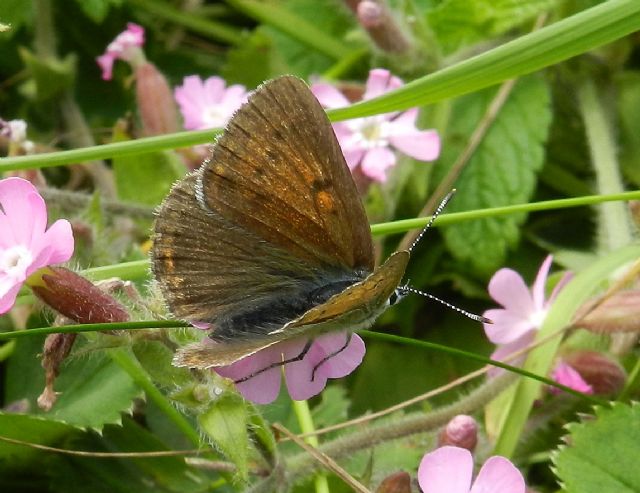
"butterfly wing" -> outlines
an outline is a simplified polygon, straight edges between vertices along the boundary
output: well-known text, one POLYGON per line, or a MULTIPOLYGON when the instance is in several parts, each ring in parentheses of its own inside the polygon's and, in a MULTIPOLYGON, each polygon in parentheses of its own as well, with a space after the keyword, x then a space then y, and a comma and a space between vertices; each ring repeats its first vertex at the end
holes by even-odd
POLYGON ((235 115, 224 134, 215 145, 211 158, 196 172, 176 184, 159 209, 155 226, 152 253, 153 271, 171 311, 176 317, 194 322, 207 322, 215 325, 211 338, 220 340, 263 336, 291 321, 344 288, 363 279, 373 267, 373 254, 369 227, 353 181, 327 117, 317 101, 303 82, 293 77, 283 77, 261 86, 235 115))
POLYGON ((204 168, 201 186, 202 200, 207 207, 232 223, 257 234, 266 241, 313 265, 319 266, 328 265, 373 271, 374 258, 369 225, 352 177, 330 123, 323 109, 304 82, 294 77, 284 76, 269 82, 257 89, 246 104, 236 114, 216 144, 209 161, 204 168))
POLYGON ((403 277, 409 258, 409 251, 401 251, 395 253, 381 266, 361 282, 356 283, 330 298, 329 300, 309 310, 280 329, 265 336, 248 339, 231 340, 223 344, 209 344, 197 343, 178 350, 174 359, 174 365, 203 369, 231 364, 277 343, 306 335, 313 337, 323 333, 339 330, 360 330, 370 327, 378 316, 386 309, 387 301, 403 277))

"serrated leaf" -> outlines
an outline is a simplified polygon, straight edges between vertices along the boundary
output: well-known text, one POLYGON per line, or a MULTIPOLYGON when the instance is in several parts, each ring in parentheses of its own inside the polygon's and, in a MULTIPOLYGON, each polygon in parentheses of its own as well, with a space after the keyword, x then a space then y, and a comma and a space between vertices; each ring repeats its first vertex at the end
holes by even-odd
POLYGON ((131 411, 134 398, 140 396, 141 392, 127 373, 103 353, 95 353, 86 358, 71 359, 64 367, 54 386, 61 394, 48 415, 52 418, 85 428, 91 428, 99 431, 107 423, 121 423, 121 413, 131 411))
POLYGON ((474 43, 501 34, 514 27, 520 26, 557 5, 558 0, 475 0, 471 2, 467 0, 445 0, 436 8, 427 14, 428 21, 435 33, 445 52, 451 52, 463 45, 474 43))
POLYGON ((201 429, 212 441, 215 446, 231 461, 236 465, 238 478, 244 481, 248 478, 248 455, 249 451, 247 425, 249 420, 245 402, 238 394, 227 392, 211 403, 207 410, 197 416, 197 420, 201 429))
MULTIPOLYGON (((543 79, 534 76, 519 80, 455 185, 459 191, 447 207, 447 212, 464 211, 523 203, 530 199, 535 189, 537 173, 541 170, 544 159, 543 145, 546 140, 551 119, 548 88, 543 79)), ((457 260, 481 276, 488 276, 502 264, 509 248, 517 244, 520 238, 520 227, 526 215, 520 214, 471 221, 446 227, 443 231, 447 246, 457 260)), ((444 145, 441 159, 434 170, 435 182, 439 182, 466 145, 469 138, 496 92, 492 90, 474 94, 461 98, 456 102, 451 119, 453 123, 444 145)))
POLYGON ((569 428, 569 434, 566 438, 567 446, 562 446, 552 457, 557 474, 568 493, 601 493, 605 492, 632 493, 640 491, 640 469, 637 464, 640 453, 640 406, 617 403, 611 408, 597 408, 595 419, 585 419, 581 424, 572 424, 569 428))

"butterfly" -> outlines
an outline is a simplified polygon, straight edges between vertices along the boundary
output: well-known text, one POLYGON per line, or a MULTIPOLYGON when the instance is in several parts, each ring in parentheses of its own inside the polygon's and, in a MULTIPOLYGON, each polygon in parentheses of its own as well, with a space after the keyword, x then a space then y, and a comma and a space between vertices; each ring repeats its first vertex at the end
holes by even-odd
POLYGON ((211 328, 208 336, 215 344, 196 343, 177 350, 173 364, 201 369, 228 365, 275 344, 303 336, 313 338, 332 331, 355 331, 368 328, 391 303, 405 294, 407 287, 400 286, 410 255, 410 250, 397 251, 376 269, 369 224, 355 184, 327 115, 306 84, 294 76, 283 76, 260 85, 230 121, 202 166, 174 185, 158 211, 153 234, 152 271, 173 316, 211 328))

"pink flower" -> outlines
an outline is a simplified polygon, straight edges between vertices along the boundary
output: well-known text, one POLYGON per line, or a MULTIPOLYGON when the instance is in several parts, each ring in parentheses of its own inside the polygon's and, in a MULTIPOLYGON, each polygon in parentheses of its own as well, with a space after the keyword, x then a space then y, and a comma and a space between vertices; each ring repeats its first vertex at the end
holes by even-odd
POLYGON ((183 85, 177 87, 174 91, 174 95, 184 119, 184 128, 191 130, 224 127, 234 113, 247 99, 247 92, 245 87, 241 85, 232 85, 228 87, 222 78, 215 76, 210 77, 203 81, 199 76, 186 76, 183 81, 183 85))
MULTIPOLYGON (((580 392, 587 394, 593 394, 593 389, 582 377, 577 371, 568 364, 566 362, 560 361, 556 366, 552 373, 552 378, 557 382, 580 392)), ((550 393, 558 394, 562 392, 561 390, 555 387, 550 387, 550 393)))
MULTIPOLYGON (((386 170, 396 165, 396 154, 390 149, 392 147, 418 160, 429 161, 436 159, 440 152, 440 140, 436 131, 416 129, 417 107, 401 113, 397 112, 361 118, 335 123, 333 127, 342 149, 347 163, 352 171, 359 165, 363 174, 374 180, 381 182, 386 181, 386 170)), ((384 69, 372 69, 369 74, 363 100, 371 99, 403 85, 402 81, 384 69)), ((311 86, 311 90, 325 108, 343 107, 350 104, 347 98, 333 86, 325 83, 316 83, 311 86)))
POLYGON ((481 468, 475 481, 471 484, 473 469, 473 459, 471 454, 467 449, 449 446, 445 446, 423 456, 418 471, 418 480, 420 487, 424 493, 525 493, 526 488, 523 476, 515 466, 506 458, 499 456, 494 456, 488 459, 481 468))
POLYGON ((67 261, 73 253, 74 243, 70 223, 62 219, 57 221, 47 230, 47 212, 45 202, 32 184, 21 178, 13 177, 0 180, 0 313, 5 313, 13 306, 18 292, 27 278, 37 270, 45 266, 67 261))
POLYGON ((115 60, 120 59, 128 62, 132 62, 139 58, 143 58, 142 52, 139 48, 144 45, 144 28, 134 23, 127 23, 127 29, 118 35, 107 47, 106 52, 95 59, 102 70, 102 80, 111 80, 112 76, 112 70, 115 60))
POLYGON ((505 308, 488 310, 482 315, 492 320, 494 324, 484 324, 484 329, 490 341, 499 345, 490 358, 502 361, 509 355, 529 345, 533 340, 536 332, 541 326, 552 303, 571 277, 569 273, 565 274, 555 287, 549 299, 545 300, 545 287, 548 274, 553 258, 550 254, 543 262, 539 270, 534 283, 530 290, 520 275, 511 269, 505 268, 501 269, 494 274, 489 283, 489 293, 494 300, 501 304, 505 308))
MULTIPOLYGON (((321 392, 326 385, 328 378, 341 378, 351 373, 362 361, 365 351, 364 341, 357 335, 343 332, 325 334, 313 340, 309 349, 301 360, 289 362, 284 365, 285 379, 290 396, 295 400, 305 400, 321 392)), ((227 366, 213 369, 220 375, 234 380, 240 393, 247 399, 258 404, 268 404, 276 399, 280 391, 282 368, 282 361, 295 359, 302 353, 308 341, 308 338, 300 338, 290 341, 282 342, 227 366)))

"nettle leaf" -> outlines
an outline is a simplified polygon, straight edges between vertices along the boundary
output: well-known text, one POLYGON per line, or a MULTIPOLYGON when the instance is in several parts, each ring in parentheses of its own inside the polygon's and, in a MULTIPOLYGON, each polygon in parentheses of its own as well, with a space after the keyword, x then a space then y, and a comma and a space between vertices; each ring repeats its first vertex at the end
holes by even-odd
POLYGON ((597 407, 594 419, 587 419, 578 424, 571 424, 568 428, 570 433, 565 439, 567 445, 561 447, 553 454, 552 458, 557 475, 567 492, 594 493, 612 492, 621 493, 632 493, 640 491, 640 469, 637 464, 640 453, 640 406, 615 403, 609 408, 597 407))
POLYGON ((200 428, 212 441, 214 446, 218 448, 226 457, 236 465, 238 479, 245 481, 248 476, 248 456, 250 451, 247 428, 248 416, 246 404, 238 394, 227 392, 211 403, 208 409, 197 417, 200 428))
POLYGON ((52 409, 48 414, 51 418, 84 428, 90 428, 100 431, 106 423, 120 424, 122 412, 130 412, 133 406, 133 400, 141 395, 141 391, 134 383, 130 376, 115 363, 105 353, 97 352, 86 358, 71 359, 64 367, 54 386, 61 394, 52 409))
MULTIPOLYGON (((544 160, 544 144, 547 138, 551 119, 549 90, 544 80, 536 75, 519 80, 455 185, 459 191, 447 207, 447 212, 455 212, 525 203, 532 197, 536 186, 537 174, 542 168, 544 160)), ((510 216, 479 219, 443 228, 443 234, 448 248, 465 269, 469 269, 482 276, 489 275, 502 265, 508 249, 516 245, 521 237, 520 227, 525 219, 524 213, 510 216)), ((497 91, 491 90, 465 96, 456 101, 451 119, 452 124, 444 144, 441 158, 434 170, 435 182, 439 182, 466 146, 470 137, 497 91)))
POLYGON ((451 52, 462 46, 488 39, 531 21, 538 15, 544 13, 558 4, 558 0, 531 0, 523 1, 503 0, 475 0, 471 2, 467 0, 445 0, 436 8, 427 14, 427 19, 439 40, 445 52, 451 52))

